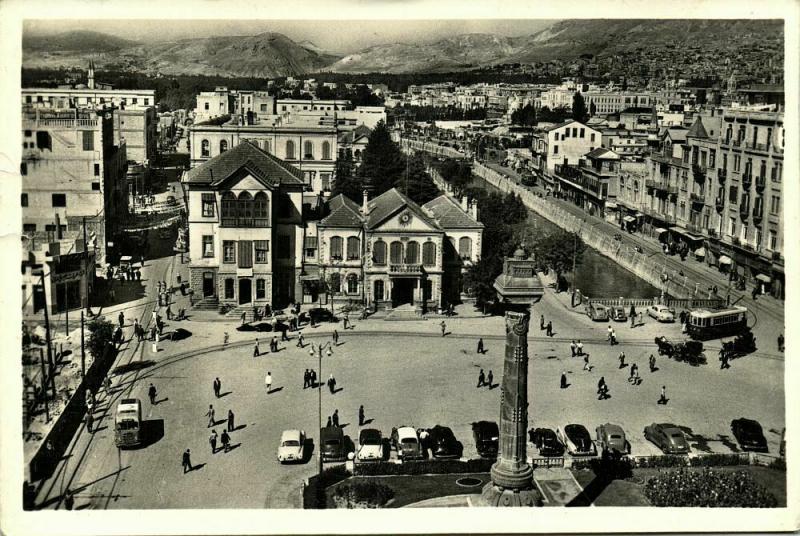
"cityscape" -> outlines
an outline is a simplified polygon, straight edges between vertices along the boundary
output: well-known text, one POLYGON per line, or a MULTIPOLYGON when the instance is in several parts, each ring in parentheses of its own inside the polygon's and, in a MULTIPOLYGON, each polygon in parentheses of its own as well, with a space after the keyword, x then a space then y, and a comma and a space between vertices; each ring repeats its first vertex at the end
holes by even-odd
POLYGON ((102 23, 62 32, 30 20, 23 25, 21 106, 22 388, 23 509, 28 511, 195 509, 356 509, 597 506, 787 508, 785 362, 786 255, 784 164, 786 148, 783 20, 573 19, 538 22, 529 34, 474 33, 328 50, 299 35, 278 33, 263 20, 264 33, 157 40, 104 31, 102 23))

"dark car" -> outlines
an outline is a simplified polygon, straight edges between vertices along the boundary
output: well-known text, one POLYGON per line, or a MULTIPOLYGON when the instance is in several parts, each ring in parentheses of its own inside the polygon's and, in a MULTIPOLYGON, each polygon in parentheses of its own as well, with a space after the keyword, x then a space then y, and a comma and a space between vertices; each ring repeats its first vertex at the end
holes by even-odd
POLYGON ((689 454, 691 450, 682 430, 673 424, 667 423, 653 423, 644 428, 644 435, 647 440, 652 442, 666 454, 689 454))
POLYGON ((623 307, 621 306, 613 306, 608 308, 608 313, 610 318, 615 321, 619 322, 623 322, 627 321, 627 316, 623 307))
POLYGON ((583 426, 579 424, 567 424, 562 430, 558 428, 557 432, 559 439, 565 446, 569 454, 574 455, 596 455, 597 453, 595 446, 587 429, 583 426))
POLYGON ((307 318, 314 321, 314 323, 327 322, 337 322, 338 320, 336 316, 328 309, 322 308, 313 308, 308 311, 305 315, 307 318))
POLYGON ((546 428, 538 428, 529 430, 529 436, 530 440, 537 448, 541 456, 562 456, 564 452, 564 446, 558 439, 557 435, 553 430, 546 428))
POLYGON ((463 446, 456 439, 451 429, 447 427, 437 425, 428 430, 428 439, 427 443, 431 449, 431 453, 434 458, 458 458, 462 456, 463 446))
POLYGON ((739 445, 744 450, 751 450, 767 452, 768 448, 766 438, 764 437, 761 425, 756 420, 742 418, 731 421, 731 430, 739 445))
POLYGON ((481 421, 472 423, 473 436, 478 454, 484 458, 493 459, 497 457, 499 446, 499 428, 497 423, 488 421, 481 421))
POLYGON ((338 427, 330 426, 321 429, 321 441, 322 457, 323 461, 341 461, 346 459, 344 441, 344 435, 342 429, 338 427))

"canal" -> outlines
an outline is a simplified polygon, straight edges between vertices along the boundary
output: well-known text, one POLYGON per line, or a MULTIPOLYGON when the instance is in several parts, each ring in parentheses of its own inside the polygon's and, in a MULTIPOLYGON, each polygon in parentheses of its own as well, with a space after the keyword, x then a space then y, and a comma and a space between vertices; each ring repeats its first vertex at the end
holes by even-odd
MULTIPOLYGON (((620 266, 609 258, 604 256, 597 251, 587 246, 583 256, 582 263, 577 266, 575 277, 575 287, 581 290, 584 295, 594 298, 615 298, 619 297, 634 298, 652 298, 660 295, 660 290, 620 266)), ((560 228, 531 210, 529 220, 531 231, 530 236, 535 237, 541 234, 549 234, 560 229, 560 228)), ((475 177, 472 186, 481 187, 489 191, 499 192, 501 191, 481 178, 475 177)), ((566 274, 567 279, 571 281, 572 275, 566 274)))

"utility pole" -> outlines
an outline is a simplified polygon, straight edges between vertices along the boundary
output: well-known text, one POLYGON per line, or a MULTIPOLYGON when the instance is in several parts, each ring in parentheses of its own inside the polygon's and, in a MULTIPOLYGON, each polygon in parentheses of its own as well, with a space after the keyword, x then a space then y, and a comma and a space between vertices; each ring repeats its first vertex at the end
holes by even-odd
MULTIPOLYGON (((45 284, 45 275, 43 270, 42 275, 42 286, 45 291, 43 294, 44 298, 44 313, 46 334, 47 354, 49 369, 49 378, 54 398, 56 395, 56 391, 54 379, 54 367, 53 363, 50 330, 48 307, 45 284)), ((45 397, 46 395, 46 388, 45 390, 45 397)))
POLYGON ((46 417, 46 422, 50 422, 49 406, 48 401, 46 377, 46 371, 44 361, 44 354, 41 348, 39 348, 39 355, 41 366, 41 372, 42 378, 41 382, 42 386, 42 394, 45 407, 46 417))
POLYGON ((85 312, 81 311, 81 374, 83 379, 85 376, 85 351, 84 328, 84 313, 85 312))

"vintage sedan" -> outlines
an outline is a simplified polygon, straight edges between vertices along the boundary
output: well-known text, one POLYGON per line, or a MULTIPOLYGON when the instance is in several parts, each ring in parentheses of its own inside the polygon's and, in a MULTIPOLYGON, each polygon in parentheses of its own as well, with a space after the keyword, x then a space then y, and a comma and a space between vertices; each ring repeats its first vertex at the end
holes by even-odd
POLYGON ((583 426, 579 424, 567 424, 565 427, 556 429, 558 438, 565 446, 568 453, 574 456, 587 455, 596 455, 597 451, 595 446, 587 429, 583 426))
POLYGON ((589 318, 594 321, 608 321, 608 312, 607 308, 603 305, 595 303, 590 303, 586 305, 586 313, 589 318))
POLYGON ((478 454, 483 458, 493 459, 497 458, 499 446, 499 429, 497 423, 488 421, 481 421, 472 423, 473 436, 478 454))
POLYGON ((628 318, 626 313, 624 307, 620 306, 613 306, 608 308, 608 313, 610 318, 615 321, 620 322, 625 322, 628 318))
POLYGON ((739 445, 744 450, 750 450, 768 452, 767 442, 760 424, 755 420, 744 418, 740 418, 731 421, 731 430, 739 445))
POLYGON ((424 455, 417 432, 413 427, 405 426, 392 429, 391 440, 392 446, 396 449, 398 458, 402 461, 409 460, 422 459, 424 455))
POLYGON ((537 448, 541 456, 562 456, 564 452, 564 446, 559 440, 556 433, 552 430, 548 428, 537 428, 529 430, 529 439, 537 448))
POLYGON ((379 461, 383 459, 383 439, 380 431, 372 428, 366 428, 361 430, 359 437, 359 448, 356 456, 357 460, 362 462, 367 461, 379 461))
POLYGON ((455 437, 451 429, 447 427, 437 425, 432 428, 427 430, 429 437, 429 442, 431 453, 434 458, 460 458, 463 452, 463 446, 455 437))
POLYGON ((673 424, 665 423, 653 423, 644 428, 644 437, 662 450, 666 454, 689 454, 691 450, 689 445, 682 430, 673 424))
POLYGON ((653 318, 660 322, 675 322, 675 314, 670 308, 665 305, 652 305, 646 308, 648 316, 653 318))
POLYGON ((304 461, 304 455, 305 433, 300 430, 292 429, 294 430, 287 430, 282 432, 278 452, 278 460, 280 463, 299 462, 304 461))
POLYGON ((323 461, 342 461, 346 459, 344 439, 344 433, 340 427, 330 426, 321 429, 321 449, 323 461))
POLYGON ((601 425, 596 428, 596 436, 597 444, 600 449, 604 449, 610 452, 615 451, 624 454, 629 452, 629 446, 624 431, 619 425, 607 423, 601 425))

